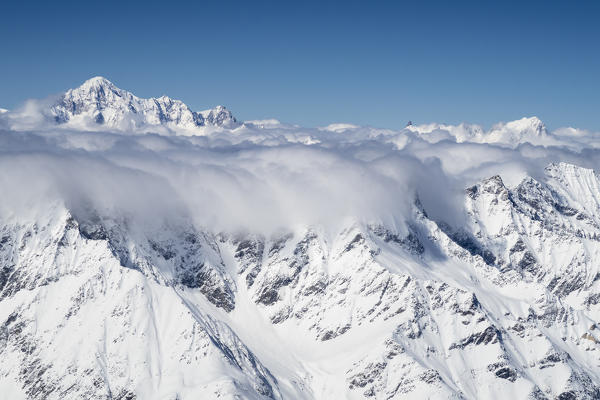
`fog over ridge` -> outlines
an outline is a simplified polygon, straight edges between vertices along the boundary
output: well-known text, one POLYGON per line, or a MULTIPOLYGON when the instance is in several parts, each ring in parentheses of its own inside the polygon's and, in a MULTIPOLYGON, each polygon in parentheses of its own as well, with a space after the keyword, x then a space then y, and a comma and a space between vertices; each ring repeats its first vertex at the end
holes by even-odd
POLYGON ((98 125, 91 131, 82 126, 55 123, 44 117, 53 100, 30 100, 21 109, 0 114, 0 163, 3 172, 0 181, 5 192, 4 210, 16 210, 33 199, 56 199, 76 209, 82 204, 101 210, 117 209, 140 220, 159 220, 179 215, 203 227, 219 231, 241 229, 264 232, 297 226, 334 225, 349 218, 366 223, 384 223, 403 229, 416 198, 432 218, 456 226, 462 224, 464 190, 475 182, 499 174, 508 186, 515 186, 526 176, 544 180, 544 169, 549 163, 562 161, 593 169, 600 167, 600 143, 598 134, 569 127, 550 133, 541 121, 534 117, 496 125, 487 132, 477 125, 412 125, 400 130, 379 129, 345 124, 333 124, 324 128, 309 128, 284 124, 276 120, 254 121, 228 126, 199 127, 197 134, 161 129, 145 132, 98 125))

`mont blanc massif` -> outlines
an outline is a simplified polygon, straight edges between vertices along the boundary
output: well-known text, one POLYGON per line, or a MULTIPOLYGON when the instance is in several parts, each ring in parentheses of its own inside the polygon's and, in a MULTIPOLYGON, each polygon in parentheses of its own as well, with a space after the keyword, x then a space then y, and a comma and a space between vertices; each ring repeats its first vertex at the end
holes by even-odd
POLYGON ((273 120, 239 121, 224 106, 198 112, 166 96, 144 100, 98 76, 56 97, 26 102, 21 108, 0 112, 0 397, 11 399, 579 399, 600 399, 600 175, 600 134, 570 127, 550 131, 536 116, 484 128, 477 125, 412 124, 398 130, 340 124, 310 129, 273 120))

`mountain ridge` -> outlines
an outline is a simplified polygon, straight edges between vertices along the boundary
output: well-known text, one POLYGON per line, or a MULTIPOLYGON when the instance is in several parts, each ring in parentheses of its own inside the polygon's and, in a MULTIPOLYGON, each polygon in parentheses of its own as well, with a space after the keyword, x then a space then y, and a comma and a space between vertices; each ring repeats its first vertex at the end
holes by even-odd
POLYGON ((229 110, 222 106, 218 106, 212 109, 198 112, 193 111, 181 101, 172 99, 166 95, 156 98, 142 99, 125 90, 117 88, 114 84, 105 78, 99 76, 89 79, 77 88, 66 91, 50 108, 49 112, 55 122, 61 124, 80 125, 88 128, 94 124, 106 129, 110 129, 140 131, 161 128, 193 133, 198 133, 204 127, 233 127, 238 123, 229 110))
POLYGON ((29 101, 21 108, 0 113, 0 123, 14 130, 50 130, 60 128, 82 131, 102 131, 139 134, 151 133, 169 136, 207 136, 232 142, 269 143, 287 141, 309 145, 331 140, 353 142, 382 137, 401 146, 411 141, 414 136, 431 143, 451 140, 460 143, 488 144, 515 148, 521 145, 558 146, 579 150, 588 147, 596 148, 600 146, 596 133, 573 128, 560 128, 550 132, 538 117, 526 117, 513 121, 498 123, 487 129, 477 124, 463 123, 456 125, 433 123, 408 125, 401 129, 384 129, 345 123, 336 123, 323 127, 310 128, 282 123, 275 119, 238 121, 228 109, 222 106, 202 111, 193 111, 183 102, 164 95, 147 99, 140 98, 128 91, 119 88, 106 78, 100 76, 89 79, 77 88, 69 89, 53 101, 29 101))
POLYGON ((417 201, 413 209, 408 232, 402 234, 382 225, 350 222, 330 239, 316 225, 267 237, 259 234, 197 231, 191 226, 171 224, 136 235, 117 214, 76 214, 57 204, 44 220, 2 219, 0 291, 3 355, 17 361, 25 372, 2 370, 1 386, 12 380, 30 398, 115 397, 122 398, 166 396, 185 398, 200 395, 233 398, 326 398, 344 393, 347 398, 498 398, 499 393, 517 398, 594 398, 600 394, 600 372, 595 355, 600 351, 600 338, 593 326, 599 303, 600 271, 589 255, 600 254, 600 219, 590 212, 600 207, 599 180, 593 171, 561 162, 547 167, 547 183, 528 178, 511 190, 496 175, 464 191, 470 220, 461 232, 430 219, 417 201), (77 338, 80 356, 74 359, 54 356, 66 338, 77 338), (167 368, 193 384, 180 386, 161 370, 167 368), (84 317, 90 313, 106 315, 105 322, 84 317), (273 354, 276 346, 283 346, 288 354, 273 354), (566 251, 580 263, 574 263, 560 254, 566 251), (599 196, 590 204, 588 191, 599 196), (273 349, 259 338, 268 336, 273 349), (37 381, 27 380, 28 374, 36 374, 37 381), (153 394, 145 387, 151 382, 153 394))

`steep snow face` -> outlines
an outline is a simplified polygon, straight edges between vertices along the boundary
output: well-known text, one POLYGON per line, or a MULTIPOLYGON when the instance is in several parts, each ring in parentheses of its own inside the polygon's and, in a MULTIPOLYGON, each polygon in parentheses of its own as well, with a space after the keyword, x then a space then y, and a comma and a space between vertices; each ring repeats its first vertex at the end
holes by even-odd
POLYGON ((467 189, 463 198, 468 216, 465 226, 453 227, 432 219, 417 199, 403 231, 378 223, 346 220, 336 232, 314 224, 266 235, 249 232, 211 232, 199 230, 182 218, 143 230, 125 215, 74 211, 60 202, 46 205, 42 212, 3 216, 0 225, 0 355, 0 387, 15 398, 307 398, 470 398, 598 398, 600 394, 600 337, 596 323, 600 317, 600 219, 600 181, 596 172, 565 163, 550 164, 543 179, 527 178, 512 189, 497 175, 467 189))
MULTIPOLYGON (((164 263, 170 256, 154 240, 147 240, 144 248, 131 243, 127 254, 109 238, 117 232, 106 232, 102 225, 80 224, 63 206, 55 205, 52 213, 41 220, 3 221, 2 232, 0 288, 1 351, 3 356, 2 381, 3 393, 13 393, 15 398, 114 398, 157 397, 179 395, 232 396, 242 394, 248 398, 281 398, 274 379, 229 327, 207 314, 204 307, 188 305, 181 298, 185 289, 205 285, 214 278, 205 259, 214 255, 209 251, 194 261, 203 263, 184 272, 195 276, 181 275, 181 286, 164 284, 175 276, 165 279, 164 263), (162 262, 153 261, 152 254, 161 254, 162 262)), ((186 232, 186 239, 176 244, 185 246, 191 242, 199 249, 207 244, 201 235, 186 232)), ((229 309, 231 305, 214 301, 221 307, 229 309)), ((208 301, 215 300, 206 292, 208 301)))
POLYGON ((176 131, 180 133, 200 134, 202 127, 233 127, 238 123, 231 113, 224 106, 219 106, 214 109, 198 112, 193 112, 183 102, 164 96, 158 98, 142 99, 135 96, 131 93, 118 88, 105 78, 101 77, 96 77, 86 81, 80 87, 66 91, 55 104, 51 106, 49 113, 57 123, 85 129, 112 129, 122 131, 156 131, 161 132, 176 131))

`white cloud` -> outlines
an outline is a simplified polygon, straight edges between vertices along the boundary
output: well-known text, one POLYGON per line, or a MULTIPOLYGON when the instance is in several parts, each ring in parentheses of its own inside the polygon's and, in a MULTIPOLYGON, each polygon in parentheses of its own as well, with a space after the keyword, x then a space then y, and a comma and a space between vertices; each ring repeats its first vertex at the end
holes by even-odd
POLYGON ((158 220, 175 212, 216 230, 241 228, 266 231, 306 224, 336 224, 347 218, 389 222, 401 227, 417 194, 429 215, 458 225, 462 217, 461 205, 464 188, 490 175, 501 174, 508 185, 516 185, 526 175, 541 176, 544 167, 550 162, 565 161, 597 169, 600 163, 597 134, 566 128, 553 133, 543 131, 544 140, 530 143, 529 136, 545 128, 535 118, 495 126, 490 132, 499 132, 489 144, 485 140, 486 134, 480 127, 463 124, 456 127, 432 124, 395 131, 344 125, 318 129, 281 124, 277 121, 256 121, 231 130, 220 129, 206 136, 163 136, 156 134, 126 135, 115 133, 58 128, 43 117, 44 102, 29 102, 19 110, 2 114, 0 120, 7 129, 0 133, 2 184, 5 193, 4 210, 17 209, 29 199, 53 197, 81 210, 91 204, 101 210, 115 209, 141 220, 158 220), (512 142, 506 143, 496 137, 508 137, 512 142))

